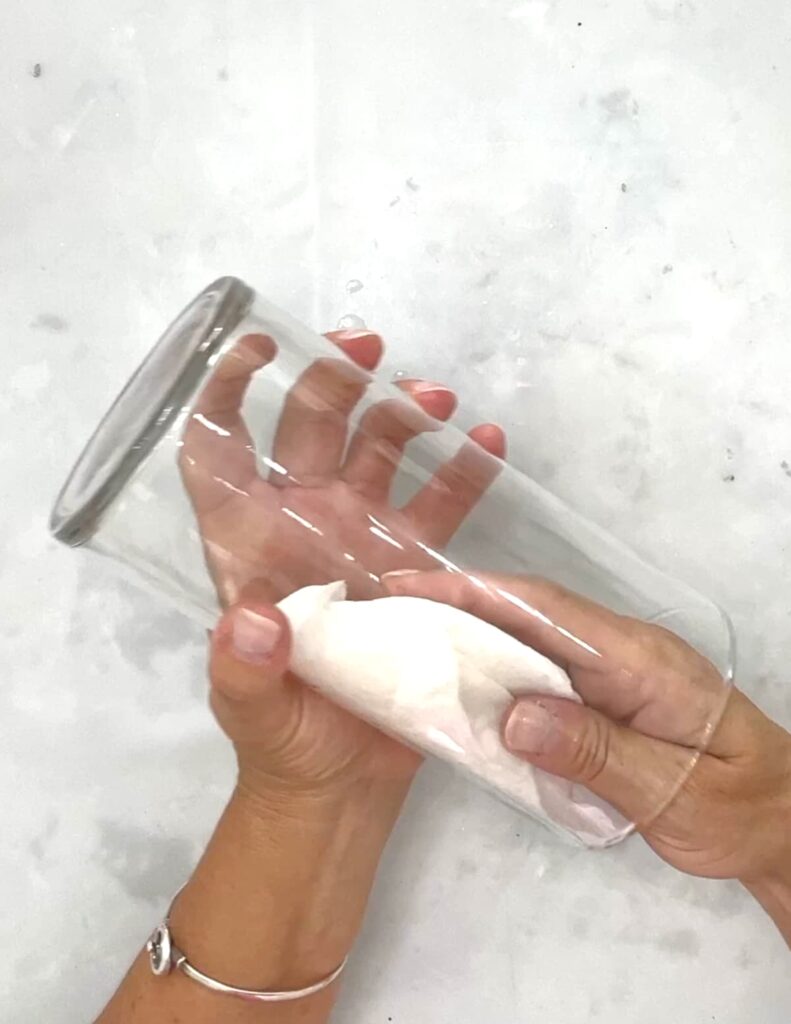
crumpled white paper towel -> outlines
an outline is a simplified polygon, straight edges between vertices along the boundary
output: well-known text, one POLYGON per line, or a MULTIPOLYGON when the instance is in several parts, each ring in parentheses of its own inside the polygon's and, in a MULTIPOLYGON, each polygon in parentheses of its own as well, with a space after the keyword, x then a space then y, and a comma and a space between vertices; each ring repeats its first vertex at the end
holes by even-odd
POLYGON ((279 604, 292 626, 294 640, 291 667, 300 677, 340 705, 405 742, 453 764, 501 798, 587 845, 602 845, 621 833, 627 822, 587 792, 519 761, 504 748, 500 736, 502 717, 516 694, 549 694, 579 701, 567 674, 549 659, 487 622, 451 606, 419 598, 399 596, 363 601, 347 601, 344 582, 300 589, 279 604))

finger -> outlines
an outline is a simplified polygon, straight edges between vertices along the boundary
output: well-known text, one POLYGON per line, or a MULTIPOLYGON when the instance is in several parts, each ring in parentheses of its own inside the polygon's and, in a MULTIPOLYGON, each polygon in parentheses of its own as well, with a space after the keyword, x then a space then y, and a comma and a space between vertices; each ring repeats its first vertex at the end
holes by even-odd
POLYGON ((366 329, 358 330, 339 330, 328 332, 325 336, 340 348, 346 356, 363 369, 370 371, 374 370, 381 359, 383 351, 383 343, 381 338, 376 332, 366 329))
POLYGON ((400 386, 414 399, 414 404, 397 399, 385 400, 374 404, 364 413, 352 438, 340 476, 359 493, 373 500, 386 499, 406 446, 410 440, 422 433, 438 430, 440 426, 440 417, 434 418, 427 410, 432 408, 444 418, 451 416, 456 404, 455 394, 441 385, 415 381, 405 382, 400 386))
POLYGON ((495 424, 482 424, 471 429, 468 435, 470 439, 490 454, 502 460, 506 457, 507 442, 505 433, 501 427, 495 424))
POLYGON ((521 698, 512 706, 503 723, 503 741, 509 751, 544 771, 581 785, 608 802, 639 827, 648 825, 669 803, 692 768, 698 755, 689 749, 656 739, 646 737, 614 723, 603 714, 585 706, 557 698, 521 698))
POLYGON ((419 405, 424 412, 435 419, 445 422, 453 415, 457 406, 457 398, 454 392, 445 385, 422 379, 409 379, 397 381, 394 386, 408 395, 419 405))
POLYGON ((276 345, 271 337, 264 335, 247 335, 239 340, 230 351, 223 356, 214 368, 189 416, 182 436, 179 457, 183 478, 198 513, 209 511, 239 491, 246 492, 257 471, 254 444, 244 423, 241 412, 243 400, 253 374, 273 359, 276 353, 276 345))
POLYGON ((440 571, 428 573, 384 575, 383 584, 390 593, 425 597, 459 607, 495 625, 548 656, 567 671, 586 704, 648 735, 695 747, 705 742, 722 708, 723 683, 719 674, 704 657, 668 631, 618 614, 556 584, 537 577, 513 577, 484 574, 472 576, 440 571))
MULTIPOLYGON (((294 479, 307 485, 325 480, 338 472, 346 445, 349 416, 363 394, 370 378, 363 368, 373 368, 382 354, 381 339, 370 331, 366 334, 342 332, 335 332, 333 339, 349 358, 348 360, 323 357, 316 360, 302 373, 286 397, 273 444, 273 460, 294 479), (353 362, 353 357, 362 360, 362 367, 353 362)), ((273 474, 272 483, 282 483, 282 474, 273 474)))
POLYGON ((390 592, 424 597, 455 606, 497 626, 566 667, 597 668, 605 652, 599 648, 615 645, 622 635, 621 619, 613 613, 563 588, 536 577, 513 577, 486 573, 470 575, 439 570, 432 572, 386 574, 383 581, 390 592))
POLYGON ((293 710, 293 695, 286 676, 290 653, 291 639, 288 621, 279 609, 266 603, 241 603, 227 610, 213 633, 210 658, 211 704, 223 728, 234 742, 252 742, 259 734, 264 723, 268 729, 275 730, 286 723, 293 710))
POLYGON ((500 428, 493 425, 484 425, 473 429, 459 451, 439 468, 432 478, 403 508, 404 513, 430 545, 443 547, 460 527, 502 469, 502 459, 505 454, 505 437, 500 428))

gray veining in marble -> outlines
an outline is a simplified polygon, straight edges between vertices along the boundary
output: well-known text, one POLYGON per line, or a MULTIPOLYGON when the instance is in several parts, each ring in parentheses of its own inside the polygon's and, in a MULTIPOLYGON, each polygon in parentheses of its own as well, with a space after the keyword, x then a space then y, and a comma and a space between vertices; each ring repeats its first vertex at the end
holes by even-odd
MULTIPOLYGON (((0 1021, 78 1024, 97 1012, 198 853, 228 792, 232 761, 204 706, 202 635, 164 606, 120 583, 113 567, 56 548, 44 530, 52 492, 99 414, 174 310, 221 272, 245 276, 279 304, 321 327, 359 316, 390 337, 389 369, 426 373, 454 384, 465 403, 462 420, 494 415, 510 428, 514 462, 668 569, 686 578, 732 611, 741 637, 741 680, 766 709, 791 726, 791 481, 789 249, 791 242, 789 6, 781 0, 568 0, 232 1, 165 4, 144 0, 5 0, 0 11, 0 276, 4 397, 0 412, 0 462, 3 472, 0 614, 0 805, 0 1021)), ((391 846, 337 1018, 351 1024, 380 1022, 610 1024, 786 1024, 791 1015, 789 955, 763 916, 734 885, 691 880, 661 865, 639 841, 596 856, 569 850, 436 766, 423 777, 391 846)))

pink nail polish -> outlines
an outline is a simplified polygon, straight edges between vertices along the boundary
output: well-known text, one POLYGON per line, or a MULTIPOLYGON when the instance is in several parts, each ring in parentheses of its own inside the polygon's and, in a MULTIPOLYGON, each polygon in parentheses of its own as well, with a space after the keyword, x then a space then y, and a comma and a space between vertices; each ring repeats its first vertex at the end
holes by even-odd
POLYGON ((448 387, 438 383, 421 380, 410 382, 410 389, 414 393, 422 395, 432 393, 453 395, 455 393, 448 387))
POLYGON ((335 337, 341 340, 350 341, 378 336, 374 331, 367 329, 352 329, 350 330, 343 330, 336 332, 335 337))

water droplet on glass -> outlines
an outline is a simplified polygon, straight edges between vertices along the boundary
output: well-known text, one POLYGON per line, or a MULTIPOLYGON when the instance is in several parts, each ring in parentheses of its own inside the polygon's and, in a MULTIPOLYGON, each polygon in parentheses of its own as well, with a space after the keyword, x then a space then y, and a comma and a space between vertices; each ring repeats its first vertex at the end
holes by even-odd
POLYGON ((408 378, 408 373, 404 370, 396 370, 393 374, 392 379, 394 382, 408 378))
POLYGON ((346 285, 346 289, 349 294, 353 294, 362 290, 364 286, 362 282, 358 279, 350 279, 346 285))
POLYGON ((338 322, 337 327, 338 330, 358 330, 366 328, 366 324, 362 318, 354 314, 348 314, 341 317, 338 322))

